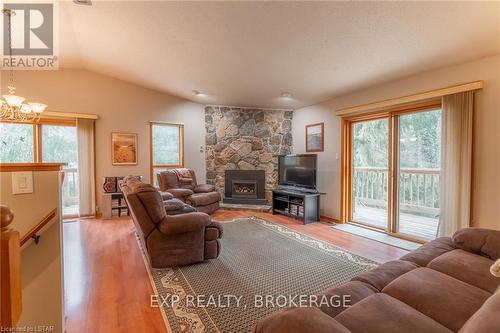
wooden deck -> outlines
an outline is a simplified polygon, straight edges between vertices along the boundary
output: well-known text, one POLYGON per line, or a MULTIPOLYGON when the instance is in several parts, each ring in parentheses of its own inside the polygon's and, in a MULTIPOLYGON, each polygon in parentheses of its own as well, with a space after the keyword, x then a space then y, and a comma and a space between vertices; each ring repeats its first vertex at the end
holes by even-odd
MULTIPOLYGON (((427 240, 431 240, 436 238, 439 219, 435 218, 424 217, 409 213, 400 213, 399 232, 406 235, 427 240)), ((355 221, 366 223, 374 226, 386 229, 387 227, 387 212, 385 209, 357 205, 356 212, 352 215, 355 221)))

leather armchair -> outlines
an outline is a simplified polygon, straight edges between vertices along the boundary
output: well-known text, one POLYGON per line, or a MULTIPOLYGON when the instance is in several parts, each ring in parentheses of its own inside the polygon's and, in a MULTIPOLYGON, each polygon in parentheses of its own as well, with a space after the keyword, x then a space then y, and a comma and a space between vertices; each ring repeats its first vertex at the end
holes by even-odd
POLYGON ((160 190, 171 193, 173 197, 181 200, 196 208, 199 211, 211 214, 219 208, 222 198, 219 192, 216 191, 214 186, 209 184, 197 184, 195 172, 191 169, 189 169, 191 176, 191 181, 183 181, 179 179, 173 168, 159 173, 157 177, 160 190))
POLYGON ((221 248, 219 240, 222 236, 223 228, 219 223, 211 221, 210 216, 204 213, 197 212, 175 215, 167 215, 163 198, 169 197, 159 193, 152 185, 143 183, 139 181, 124 180, 121 187, 135 225, 138 236, 153 268, 181 266, 191 264, 218 257, 221 248))

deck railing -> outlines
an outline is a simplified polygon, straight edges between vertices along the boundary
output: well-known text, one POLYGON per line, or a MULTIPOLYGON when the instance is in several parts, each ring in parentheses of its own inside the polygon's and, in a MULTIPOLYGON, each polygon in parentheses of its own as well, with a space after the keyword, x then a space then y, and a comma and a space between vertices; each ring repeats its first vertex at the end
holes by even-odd
MULTIPOLYGON (((426 215, 435 216, 439 215, 440 169, 408 168, 401 168, 399 176, 400 181, 399 190, 399 204, 401 211, 426 215)), ((382 207, 387 205, 387 182, 388 172, 387 168, 363 167, 354 167, 353 188, 353 196, 357 203, 364 204, 370 206, 378 206, 382 207)))
POLYGON ((79 198, 79 190, 78 175, 77 168, 64 168, 63 171, 65 173, 63 186, 62 187, 62 193, 63 211, 64 215, 64 207, 72 206, 78 204, 79 198))

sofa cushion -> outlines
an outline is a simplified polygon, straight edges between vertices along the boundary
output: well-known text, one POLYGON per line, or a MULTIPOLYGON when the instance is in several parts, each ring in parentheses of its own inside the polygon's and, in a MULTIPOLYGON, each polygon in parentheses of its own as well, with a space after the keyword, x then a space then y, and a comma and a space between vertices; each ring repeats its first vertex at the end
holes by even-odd
POLYGON ((443 273, 492 293, 496 290, 500 283, 500 279, 493 276, 490 272, 490 267, 494 262, 493 260, 480 256, 474 254, 460 249, 456 249, 440 256, 431 261, 427 267, 443 273))
POLYGON ((451 331, 442 325, 402 302, 383 293, 378 293, 364 299, 352 307, 347 309, 334 318, 353 333, 399 333, 403 332, 408 333, 418 333, 422 332, 431 333, 450 333, 451 331))
POLYGON ((435 258, 439 256, 456 248, 450 238, 446 237, 442 237, 434 240, 425 244, 419 248, 407 254, 400 258, 401 260, 410 261, 415 263, 420 266, 425 267, 431 261, 435 258))
POLYGON ((349 331, 342 325, 316 308, 300 307, 296 308, 292 308, 277 312, 258 322, 253 331, 254 333, 267 332, 279 333, 302 332, 329 333, 349 333, 349 331))
POLYGON ((434 270, 427 268, 418 268, 407 273, 401 276, 392 282, 381 291, 407 304, 450 329, 457 332, 464 324, 481 306, 484 302, 491 294, 481 289, 434 270))
POLYGON ((496 260, 500 258, 500 231, 487 229, 475 228, 466 228, 458 231, 454 234, 452 240, 456 246, 466 251, 486 256, 492 260, 496 260))
POLYGON ((462 333, 496 333, 500 332, 500 322, 499 318, 500 310, 500 292, 498 291, 490 297, 483 305, 466 323, 459 332, 462 333))
POLYGON ((176 198, 178 198, 182 200, 186 200, 186 198, 194 193, 193 191, 189 189, 179 188, 174 188, 172 189, 168 189, 168 193, 169 192, 176 198))
POLYGON ((208 193, 196 193, 187 198, 187 202, 193 206, 196 207, 201 206, 205 206, 214 203, 218 202, 221 200, 221 196, 219 192, 210 192, 208 193))
POLYGON ((181 209, 186 205, 184 202, 178 199, 175 198, 173 199, 164 200, 164 204, 166 212, 171 211, 181 209))
POLYGON ((172 194, 168 192, 161 191, 159 192, 161 196, 164 201, 173 199, 173 195, 172 194))
POLYGON ((388 284, 401 275, 406 273, 420 266, 412 262, 408 261, 398 260, 393 261, 387 262, 367 272, 354 277, 351 281, 359 281, 367 283, 375 288, 380 291, 388 284))
MULTIPOLYGON (((335 288, 329 289, 317 296, 320 297, 325 296, 329 299, 334 296, 340 297, 341 298, 347 296, 349 301, 346 300, 346 304, 342 304, 342 306, 330 306, 326 304, 322 303, 319 308, 325 313, 332 317, 334 317, 340 313, 347 308, 355 304, 365 298, 378 292, 374 287, 368 284, 362 282, 356 281, 351 281, 335 288)), ((329 302, 330 304, 337 305, 333 302, 329 302)))

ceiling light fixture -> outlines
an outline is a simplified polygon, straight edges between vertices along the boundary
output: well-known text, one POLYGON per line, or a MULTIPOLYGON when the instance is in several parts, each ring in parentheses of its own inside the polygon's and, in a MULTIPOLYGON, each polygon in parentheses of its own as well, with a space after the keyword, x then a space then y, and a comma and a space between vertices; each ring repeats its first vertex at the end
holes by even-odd
POLYGON ((8 86, 8 94, 2 96, 4 100, 0 100, 0 119, 8 121, 24 122, 27 121, 34 121, 38 120, 41 114, 46 109, 47 105, 40 103, 24 103, 25 97, 15 95, 16 88, 14 85, 14 81, 12 63, 12 44, 11 17, 16 13, 9 9, 3 9, 2 11, 5 16, 7 16, 8 24, 9 52, 10 78, 8 86))
POLYGON ((282 92, 281 95, 282 98, 291 98, 292 96, 292 94, 288 92, 282 92))
POLYGON ((205 96, 208 95, 198 90, 192 90, 192 93, 196 96, 205 96))
POLYGON ((92 1, 90 0, 73 0, 74 3, 78 5, 83 5, 90 6, 92 5, 92 1))

